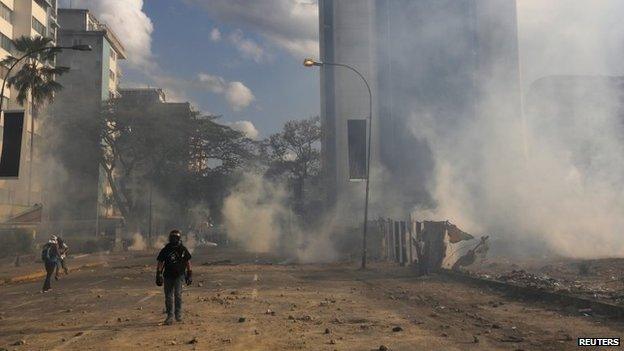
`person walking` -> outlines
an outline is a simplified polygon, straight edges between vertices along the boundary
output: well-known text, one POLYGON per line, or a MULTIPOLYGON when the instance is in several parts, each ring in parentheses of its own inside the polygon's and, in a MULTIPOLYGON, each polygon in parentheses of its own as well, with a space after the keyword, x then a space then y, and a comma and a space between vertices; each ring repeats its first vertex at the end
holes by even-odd
POLYGON ((68 253, 69 249, 68 245, 66 243, 61 237, 57 237, 57 243, 59 254, 59 258, 55 273, 55 279, 58 280, 59 278, 59 272, 60 268, 62 268, 66 276, 69 272, 65 262, 65 259, 68 253))
POLYGON ((41 256, 46 272, 46 277, 42 289, 43 293, 47 292, 51 290, 51 278, 54 273, 56 268, 59 263, 60 255, 58 248, 58 243, 56 235, 52 235, 47 243, 43 246, 41 256))
POLYGON ((164 322, 165 326, 173 324, 174 313, 175 311, 175 321, 182 322, 182 290, 183 280, 189 286, 192 282, 191 255, 181 241, 181 232, 175 228, 169 235, 169 242, 160 252, 157 259, 156 285, 160 286, 164 285, 165 305, 167 316, 164 322))

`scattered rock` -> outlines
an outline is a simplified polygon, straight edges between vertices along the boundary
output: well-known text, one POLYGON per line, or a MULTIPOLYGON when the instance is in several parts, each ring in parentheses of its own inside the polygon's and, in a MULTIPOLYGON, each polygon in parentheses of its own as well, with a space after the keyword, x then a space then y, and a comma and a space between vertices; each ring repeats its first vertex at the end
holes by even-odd
POLYGON ((326 328, 324 334, 330 334, 331 332, 329 328, 326 328))
POLYGON ((65 310, 65 312, 70 313, 74 310, 70 309, 72 308, 65 310))
POLYGON ((395 326, 392 330, 394 332, 399 332, 403 331, 403 328, 399 326, 395 326))
POLYGON ((380 345, 378 349, 380 351, 389 351, 389 348, 388 347, 384 345, 380 345))
POLYGON ((103 295, 99 294, 98 293, 97 298, 101 299, 102 297, 103 299, 103 295))
POLYGON ((177 345, 177 342, 172 340, 170 343, 170 345, 175 346, 173 345, 177 345))
POLYGON ((440 335, 441 337, 445 337, 445 338, 449 336, 447 333, 441 333, 440 335))
POLYGON ((143 307, 139 306, 141 307, 137 307, 137 310, 143 310, 143 307))
POLYGON ((336 344, 336 341, 333 339, 331 339, 329 343, 329 344, 334 345, 336 344))
POLYGON ((513 343, 522 342, 524 339, 521 337, 513 335, 508 335, 499 340, 505 342, 511 342, 513 343))
POLYGON ((118 317, 117 320, 118 322, 122 322, 124 320, 120 317, 118 317))
POLYGON ((272 309, 267 309, 267 312, 266 310, 265 314, 274 316, 276 315, 275 311, 270 310, 272 309))
POLYGON ((26 343, 27 342, 23 339, 22 339, 20 340, 19 340, 13 343, 12 346, 16 346, 25 345, 26 343))
POLYGON ((246 320, 246 318, 244 317, 239 317, 238 322, 240 323, 244 323, 246 320))
POLYGON ((201 283, 198 283, 198 287, 203 287, 203 283, 199 282, 201 283))
POLYGON ((77 332, 74 336, 74 337, 78 337, 83 335, 85 333, 81 331, 82 332, 77 332))
POLYGON ((500 325, 496 324, 492 324, 491 328, 494 329, 499 329, 501 328, 500 325))
POLYGON ((194 338, 187 342, 187 344, 197 344, 198 342, 198 340, 195 336, 194 338))
POLYGON ((232 341, 232 339, 230 338, 224 338, 220 340, 224 343, 231 343, 232 341))
POLYGON ((256 335, 260 335, 260 332, 256 329, 254 329, 254 334, 256 335))
POLYGON ((476 335, 474 336, 473 337, 473 343, 479 343, 480 340, 479 339, 476 335))

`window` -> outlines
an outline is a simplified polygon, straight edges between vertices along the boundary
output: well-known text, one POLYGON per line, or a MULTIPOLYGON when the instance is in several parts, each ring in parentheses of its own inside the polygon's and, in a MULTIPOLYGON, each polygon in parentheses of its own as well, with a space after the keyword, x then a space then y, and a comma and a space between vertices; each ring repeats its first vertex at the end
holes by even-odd
POLYGON ((3 3, 0 2, 0 17, 4 18, 7 22, 12 23, 13 23, 13 11, 3 3))
POLYGON ((4 34, 0 33, 0 47, 9 52, 12 53, 14 52, 14 44, 12 40, 4 34))
POLYGON ((43 24, 39 21, 36 18, 32 17, 32 27, 36 32, 42 36, 45 36, 46 34, 46 28, 44 24, 43 24))

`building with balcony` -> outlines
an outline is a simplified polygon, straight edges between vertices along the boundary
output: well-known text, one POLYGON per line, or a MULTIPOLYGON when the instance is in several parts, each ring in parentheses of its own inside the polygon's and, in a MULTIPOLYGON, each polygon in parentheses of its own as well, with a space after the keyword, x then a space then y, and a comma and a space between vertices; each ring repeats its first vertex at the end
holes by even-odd
MULTIPOLYGON (((19 105, 13 98, 18 94, 14 89, 6 89, 3 96, 4 101, 3 110, 25 110, 24 133, 21 155, 20 175, 19 179, 0 180, 0 221, 6 219, 35 207, 34 205, 43 202, 42 178, 38 173, 40 162, 37 153, 33 153, 34 163, 31 169, 30 150, 30 139, 33 134, 36 141, 41 134, 40 129, 41 122, 38 118, 32 121, 29 103, 24 106, 19 105), (28 190, 29 177, 32 179, 30 195, 28 190), (32 168, 33 175, 28 174, 32 168)), ((56 0, 0 0, 0 60, 10 54, 15 55, 13 40, 23 36, 42 36, 52 38, 55 45, 59 25, 57 21, 57 7, 56 0)), ((0 85, 6 74, 6 68, 0 66, 0 85)))
POLYGON ((118 62, 126 58, 126 52, 121 42, 114 32, 86 9, 58 9, 58 20, 61 28, 58 33, 58 45, 64 46, 83 45, 90 45, 93 50, 88 52, 65 50, 57 56, 57 65, 70 67, 71 71, 57 79, 65 87, 57 96, 51 108, 51 113, 55 127, 48 139, 50 163, 56 162, 54 173, 50 180, 48 197, 49 211, 47 218, 52 222, 65 223, 82 223, 77 230, 94 233, 99 232, 100 218, 105 213, 101 207, 102 195, 105 188, 104 177, 100 168, 100 141, 96 123, 100 115, 104 102, 118 95, 119 81, 121 74, 118 62))

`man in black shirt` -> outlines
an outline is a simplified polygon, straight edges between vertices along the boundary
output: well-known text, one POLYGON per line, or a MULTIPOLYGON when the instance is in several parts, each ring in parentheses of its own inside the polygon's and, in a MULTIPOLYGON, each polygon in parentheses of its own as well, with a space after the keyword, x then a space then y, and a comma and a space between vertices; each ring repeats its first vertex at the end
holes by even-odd
POLYGON ((169 235, 169 242, 160 252, 157 259, 158 263, 157 267, 156 284, 160 286, 164 285, 165 301, 167 317, 163 324, 170 325, 173 323, 173 308, 175 299, 175 318, 178 323, 182 321, 182 283, 184 278, 187 285, 192 284, 191 255, 187 249, 181 244, 181 235, 180 231, 176 229, 171 231, 169 235))

